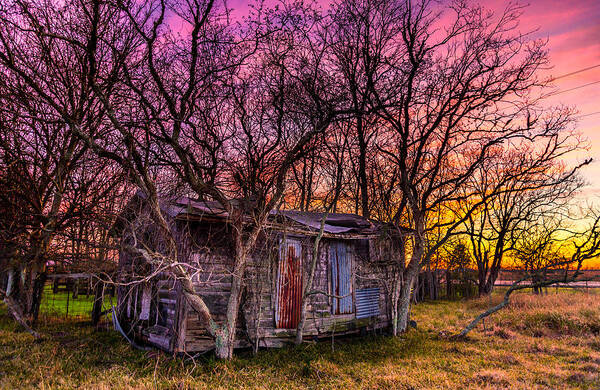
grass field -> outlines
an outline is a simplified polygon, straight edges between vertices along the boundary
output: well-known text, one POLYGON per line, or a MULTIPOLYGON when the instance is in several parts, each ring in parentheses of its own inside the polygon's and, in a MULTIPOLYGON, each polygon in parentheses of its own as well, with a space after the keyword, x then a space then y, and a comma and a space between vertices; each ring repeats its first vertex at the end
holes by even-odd
MULTIPOLYGON (((51 322, 58 319, 63 318, 73 319, 74 316, 82 319, 90 319, 94 298, 93 294, 91 295, 79 294, 74 300, 71 292, 60 290, 56 293, 53 293, 52 286, 49 284, 45 286, 40 309, 41 321, 49 320, 51 322)), ((111 298, 107 295, 104 301, 103 310, 110 308, 111 298)), ((112 302, 116 301, 113 297, 112 302)))
POLYGON ((571 291, 563 291, 540 297, 525 293, 515 294, 511 306, 485 322, 485 330, 480 325, 466 341, 451 341, 446 337, 455 332, 476 314, 500 299, 499 295, 484 299, 461 302, 431 302, 414 306, 413 315, 419 326, 399 338, 381 336, 336 340, 334 346, 329 342, 259 352, 257 356, 241 351, 231 362, 220 362, 209 356, 192 361, 172 357, 156 351, 145 352, 133 350, 115 331, 98 331, 82 323, 48 322, 40 329, 47 335, 46 340, 36 343, 28 334, 18 331, 0 307, 0 388, 140 388, 180 389, 249 388, 265 389, 280 388, 380 389, 493 388, 545 389, 568 388, 600 388, 600 295, 571 291))

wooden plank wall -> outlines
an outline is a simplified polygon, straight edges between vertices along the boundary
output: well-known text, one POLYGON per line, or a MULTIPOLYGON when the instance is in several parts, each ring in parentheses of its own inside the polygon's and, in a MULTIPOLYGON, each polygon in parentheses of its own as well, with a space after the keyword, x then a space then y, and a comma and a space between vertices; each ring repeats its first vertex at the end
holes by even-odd
MULTIPOLYGON (((355 240, 342 240, 350 245, 353 256, 352 275, 353 291, 365 288, 379 288, 379 313, 377 317, 357 319, 355 313, 336 315, 332 314, 331 277, 329 270, 330 244, 340 240, 322 239, 312 289, 326 293, 310 295, 304 332, 305 340, 359 332, 364 329, 387 328, 390 324, 390 287, 396 275, 395 268, 379 256, 373 256, 373 241, 355 240)), ((130 331, 134 338, 171 352, 183 352, 190 353, 214 349, 214 342, 196 313, 189 306, 181 294, 180 288, 172 275, 165 273, 152 286, 153 295, 158 299, 150 310, 149 320, 140 320, 142 286, 119 286, 119 308, 124 329, 130 331)), ((278 232, 272 232, 267 236, 259 238, 260 245, 249 258, 245 278, 246 289, 242 297, 242 308, 238 322, 237 348, 258 345, 262 347, 275 347, 293 342, 296 329, 276 329, 275 317, 277 265, 279 260, 278 250, 282 234, 278 232)), ((181 262, 189 263, 196 292, 203 298, 218 324, 224 321, 231 283, 231 270, 233 266, 233 242, 225 224, 190 223, 178 222, 175 230, 181 262)), ((293 236, 301 242, 304 273, 309 273, 315 237, 293 236)), ((133 260, 122 252, 120 262, 120 272, 133 265, 133 260)), ((124 272, 121 276, 125 282, 128 274, 124 272)))
MULTIPOLYGON (((233 245, 230 233, 222 224, 193 224, 182 226, 178 231, 183 235, 178 240, 181 244, 180 252, 183 260, 192 266, 193 280, 195 291, 201 296, 211 312, 213 319, 218 323, 225 321, 227 304, 232 280, 231 271, 233 264, 233 245)), ((187 303, 182 301, 182 307, 179 320, 178 335, 178 342, 174 349, 177 352, 192 352, 208 350, 214 348, 214 342, 197 313, 192 310, 187 303)))
MULTIPOLYGON (((162 271, 158 276, 147 282, 140 281, 134 284, 136 278, 141 278, 144 272, 148 271, 148 266, 140 259, 136 259, 129 253, 122 250, 119 254, 119 264, 118 281, 125 284, 118 286, 117 308, 119 315, 119 321, 124 331, 137 342, 150 344, 169 352, 173 350, 178 321, 179 301, 178 284, 172 274, 162 271)), ((132 245, 131 239, 124 235, 123 239, 127 244, 132 245)))
MULTIPOLYGON (((295 329, 276 329, 275 324, 275 300, 279 238, 278 234, 260 241, 265 244, 255 252, 250 260, 246 273, 246 282, 247 288, 243 298, 243 304, 238 323, 238 346, 250 346, 257 342, 262 347, 277 347, 294 341, 295 329)), ((355 313, 339 315, 332 315, 332 298, 325 294, 311 295, 307 309, 307 318, 304 331, 305 339, 331 337, 332 332, 338 335, 358 332, 362 329, 373 329, 384 328, 390 325, 389 315, 390 311, 388 286, 390 274, 387 265, 382 266, 368 258, 369 243, 346 239, 354 254, 353 269, 354 292, 358 289, 378 287, 380 292, 380 315, 376 317, 357 319, 355 313)), ((218 322, 224 320, 231 277, 228 272, 231 266, 231 258, 225 253, 192 252, 190 258, 195 265, 202 270, 194 281, 197 287, 197 291, 205 300, 218 322)), ((206 350, 214 348, 214 343, 196 314, 188 308, 184 312, 185 320, 184 343, 178 346, 180 352, 193 352, 206 350)), ((321 243, 313 287, 314 290, 330 293, 331 287, 329 267, 329 247, 334 240, 324 239, 321 243)), ((305 273, 309 273, 314 239, 305 237, 294 237, 302 242, 303 265, 305 273)))
POLYGON ((161 274, 158 278, 150 282, 121 287, 119 293, 119 301, 122 305, 120 319, 121 326, 137 341, 152 344, 166 351, 172 351, 173 336, 176 332, 178 290, 176 281, 168 274, 161 274), (144 302, 144 290, 150 290, 150 302, 144 302), (143 315, 145 304, 147 309, 147 316, 143 315))

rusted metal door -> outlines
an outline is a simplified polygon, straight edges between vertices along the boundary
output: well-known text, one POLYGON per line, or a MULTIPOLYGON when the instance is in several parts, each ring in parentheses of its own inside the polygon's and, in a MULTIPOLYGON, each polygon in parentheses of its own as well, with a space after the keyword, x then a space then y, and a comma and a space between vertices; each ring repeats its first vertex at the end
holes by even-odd
POLYGON ((302 298, 302 257, 301 244, 298 240, 282 240, 279 253, 279 264, 278 268, 276 306, 275 315, 276 327, 284 329, 292 329, 297 327, 300 317, 302 298))
POLYGON ((330 260, 332 295, 337 296, 333 298, 332 306, 333 314, 347 314, 353 312, 352 264, 352 257, 351 250, 348 245, 342 242, 333 242, 330 247, 330 260))

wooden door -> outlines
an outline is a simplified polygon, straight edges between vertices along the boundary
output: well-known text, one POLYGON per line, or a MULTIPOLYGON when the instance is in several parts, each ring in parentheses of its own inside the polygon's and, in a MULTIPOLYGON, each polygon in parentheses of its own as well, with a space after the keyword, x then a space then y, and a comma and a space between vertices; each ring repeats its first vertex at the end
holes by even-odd
POLYGON ((277 328, 286 329, 293 329, 297 327, 300 317, 302 301, 302 258, 301 243, 296 240, 291 240, 287 239, 282 241, 279 253, 279 258, 277 282, 275 319, 277 328))

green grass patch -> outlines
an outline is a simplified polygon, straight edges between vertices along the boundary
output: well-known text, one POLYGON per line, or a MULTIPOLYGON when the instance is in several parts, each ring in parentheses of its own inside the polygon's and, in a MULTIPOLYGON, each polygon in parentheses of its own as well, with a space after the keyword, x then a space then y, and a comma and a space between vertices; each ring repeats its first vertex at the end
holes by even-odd
MULTIPOLYGON (((90 318, 94 299, 94 295, 78 294, 76 298, 73 298, 73 293, 68 291, 60 290, 54 294, 51 285, 46 285, 42 297, 42 301, 40 307, 40 315, 43 317, 42 320, 51 320, 56 319, 78 317, 82 319, 90 318)), ((111 308, 111 303, 115 303, 116 299, 106 295, 103 304, 103 310, 107 310, 111 308)))

